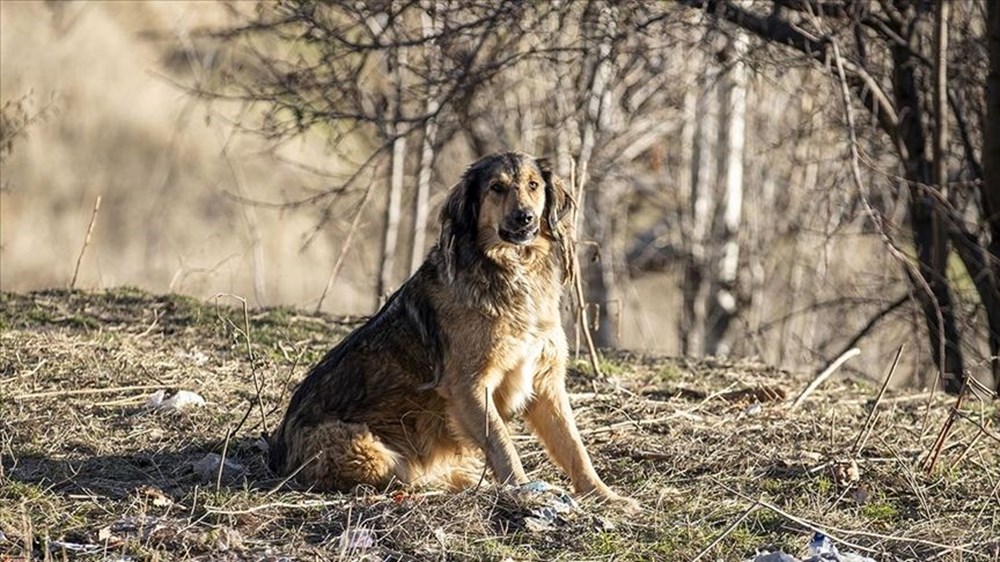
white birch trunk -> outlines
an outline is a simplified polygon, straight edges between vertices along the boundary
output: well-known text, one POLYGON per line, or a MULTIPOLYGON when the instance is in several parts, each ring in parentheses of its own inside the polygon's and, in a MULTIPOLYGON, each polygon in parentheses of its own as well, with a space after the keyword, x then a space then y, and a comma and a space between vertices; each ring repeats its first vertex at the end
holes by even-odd
MULTIPOLYGON (((413 239, 410 260, 410 274, 414 274, 423 262, 425 257, 426 235, 429 212, 430 184, 435 156, 435 148, 438 126, 435 114, 439 110, 438 89, 435 84, 428 88, 425 111, 430 116, 425 123, 422 140, 414 208, 413 239)), ((435 36, 438 32, 437 19, 435 15, 425 10, 421 15, 424 38, 435 36)), ((431 41, 426 48, 431 52, 426 54, 428 75, 429 80, 436 79, 436 46, 431 41)))
POLYGON ((720 229, 721 255, 716 268, 716 278, 712 285, 712 294, 708 303, 709 315, 706 328, 705 353, 709 355, 728 355, 729 347, 725 340, 729 326, 739 311, 736 290, 740 252, 739 232, 743 205, 743 181, 746 110, 746 70, 742 58, 745 51, 747 38, 744 33, 737 32, 731 45, 734 63, 725 76, 721 100, 723 111, 721 122, 722 151, 720 179, 724 182, 724 192, 721 228, 720 229))
POLYGON ((707 61, 699 81, 699 99, 695 106, 695 128, 693 134, 693 144, 690 200, 690 250, 683 283, 682 353, 686 355, 699 354, 704 351, 706 310, 705 306, 708 294, 707 247, 711 227, 717 167, 716 160, 718 124, 716 77, 707 61))
POLYGON ((383 248, 376 296, 379 304, 393 288, 393 284, 397 251, 406 148, 406 137, 401 135, 405 127, 399 122, 402 112, 402 69, 406 61, 405 51, 397 48, 393 62, 394 68, 395 93, 393 122, 388 131, 395 137, 392 144, 389 187, 387 195, 383 235, 383 248))

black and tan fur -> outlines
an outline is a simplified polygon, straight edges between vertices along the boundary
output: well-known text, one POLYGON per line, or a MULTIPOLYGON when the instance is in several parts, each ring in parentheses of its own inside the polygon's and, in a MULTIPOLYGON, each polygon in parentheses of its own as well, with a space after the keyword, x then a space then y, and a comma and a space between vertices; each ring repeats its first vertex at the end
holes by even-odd
POLYGON ((505 422, 522 413, 555 462, 568 473, 577 492, 623 501, 598 478, 576 427, 565 387, 567 344, 559 312, 571 199, 545 161, 510 151, 487 156, 472 164, 450 193, 441 214, 442 234, 423 265, 389 300, 378 313, 329 352, 310 372, 293 396, 285 418, 271 441, 271 467, 282 475, 298 470, 298 479, 321 489, 344 489, 360 483, 381 487, 394 480, 416 484, 442 482, 458 489, 477 483, 483 457, 500 483, 522 484, 528 481, 505 422))

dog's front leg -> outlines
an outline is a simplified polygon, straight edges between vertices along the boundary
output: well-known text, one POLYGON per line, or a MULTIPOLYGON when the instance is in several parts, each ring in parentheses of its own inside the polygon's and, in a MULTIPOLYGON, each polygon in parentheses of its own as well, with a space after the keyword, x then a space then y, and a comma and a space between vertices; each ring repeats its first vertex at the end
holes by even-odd
POLYGON ((500 484, 525 484, 528 480, 505 423, 501 417, 492 399, 492 388, 478 384, 469 384, 453 389, 448 397, 451 417, 458 430, 467 438, 483 450, 488 464, 500 484))
POLYGON ((605 499, 637 506, 634 501, 619 495, 606 486, 596 472, 576 426, 571 407, 565 388, 565 365, 558 361, 550 370, 542 373, 535 381, 535 394, 525 412, 526 419, 552 458, 569 476, 576 491, 582 494, 596 494, 605 499))

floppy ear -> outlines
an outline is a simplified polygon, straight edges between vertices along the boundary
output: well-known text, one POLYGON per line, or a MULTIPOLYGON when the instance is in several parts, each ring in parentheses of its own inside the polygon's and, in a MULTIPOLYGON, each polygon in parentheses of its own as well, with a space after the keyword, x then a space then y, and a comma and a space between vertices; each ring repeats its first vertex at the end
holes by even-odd
POLYGON ((538 158, 536 162, 545 183, 545 193, 546 197, 545 208, 545 219, 549 229, 555 236, 559 236, 559 225, 569 214, 575 203, 567 191, 563 182, 553 171, 549 160, 545 158, 538 158))
POLYGON ((439 242, 444 262, 445 270, 448 280, 453 282, 455 275, 455 269, 460 255, 468 244, 468 238, 475 232, 479 205, 476 174, 474 169, 470 168, 464 174, 461 180, 452 187, 441 211, 440 219, 442 224, 439 242))

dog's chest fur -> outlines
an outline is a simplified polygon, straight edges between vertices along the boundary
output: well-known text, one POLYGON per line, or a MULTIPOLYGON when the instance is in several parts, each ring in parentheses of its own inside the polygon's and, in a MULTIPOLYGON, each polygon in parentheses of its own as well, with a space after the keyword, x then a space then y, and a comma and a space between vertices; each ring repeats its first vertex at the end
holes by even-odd
POLYGON ((546 371, 546 363, 551 361, 557 347, 556 343, 560 337, 564 338, 558 310, 560 286, 558 278, 547 271, 527 271, 511 272, 506 280, 509 284, 506 291, 494 294, 485 310, 502 312, 490 320, 492 331, 492 348, 486 350, 500 380, 492 381, 493 398, 500 413, 507 418, 522 410, 532 395, 535 377, 546 371), (498 299, 497 295, 506 295, 506 299, 498 299))

